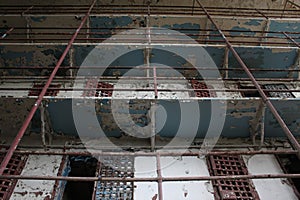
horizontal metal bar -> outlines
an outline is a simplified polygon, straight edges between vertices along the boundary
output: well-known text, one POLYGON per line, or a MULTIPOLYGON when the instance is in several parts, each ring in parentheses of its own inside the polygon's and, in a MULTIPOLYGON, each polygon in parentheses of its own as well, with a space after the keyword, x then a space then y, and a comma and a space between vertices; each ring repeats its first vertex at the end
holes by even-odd
POLYGON ((54 180, 77 181, 84 181, 88 182, 99 181, 132 182, 156 182, 160 180, 165 182, 172 181, 193 181, 216 180, 225 180, 248 179, 270 179, 293 178, 300 178, 300 174, 260 174, 258 175, 241 175, 219 176, 201 176, 179 177, 156 177, 138 178, 136 177, 132 178, 126 177, 122 178, 112 177, 77 177, 55 176, 39 176, 35 175, 35 176, 13 175, 2 175, 1 174, 0 179, 7 179, 30 180, 54 180))
MULTIPOLYGON (((286 155, 293 154, 297 154, 297 150, 246 150, 248 151, 242 150, 231 150, 223 151, 225 150, 212 151, 208 151, 188 152, 126 152, 128 151, 122 152, 108 152, 97 149, 93 149, 92 153, 87 151, 61 151, 41 151, 33 150, 35 151, 23 150, 17 150, 16 149, 15 154, 19 154, 40 155, 58 155, 81 156, 90 156, 91 154, 95 156, 141 156, 146 157, 151 156, 155 156, 159 153, 160 156, 191 156, 214 155, 250 155, 267 154, 286 155)), ((5 153, 6 151, 1 149, 0 153, 5 153)))
MULTIPOLYGON (((82 30, 90 29, 89 30, 91 31, 92 30, 132 30, 137 28, 127 27, 104 27, 98 26, 100 27, 92 27, 94 28, 88 27, 82 27, 81 31, 82 30)), ((31 29, 32 31, 37 30, 45 30, 49 29, 50 30, 73 30, 77 28, 75 27, 56 27, 58 26, 53 27, 49 27, 43 26, 45 27, 31 27, 31 29)), ((194 31, 192 32, 199 31, 216 31, 216 29, 211 29, 191 28, 171 28, 171 30, 182 31, 194 31)), ((239 30, 223 29, 224 32, 252 33, 263 33, 266 31, 255 30, 251 31, 247 30, 239 30)), ((265 33, 280 34, 284 33, 281 31, 269 31, 265 33)), ((285 31, 285 33, 290 34, 300 34, 300 32, 294 31, 285 31)), ((155 30, 166 30, 166 28, 159 27, 155 27, 155 30)), ((14 29, 27 29, 27 27, 14 27, 14 29)))
MULTIPOLYGON (((104 66, 62 66, 61 65, 60 70, 65 69, 101 69, 105 68, 112 69, 133 69, 131 68, 138 69, 152 69, 154 66, 157 69, 171 70, 175 69, 182 70, 208 70, 217 71, 215 70, 222 71, 243 71, 243 69, 239 68, 231 67, 233 68, 218 68, 200 67, 192 66, 194 67, 174 66, 163 67, 159 66, 151 65, 151 67, 143 66, 108 66, 110 67, 104 66)), ((5 67, 1 66, 0 69, 10 69, 17 70, 32 69, 41 70, 48 69, 52 69, 55 67, 53 66, 13 66, 5 67)), ((284 69, 271 68, 269 69, 253 68, 249 68, 250 71, 265 71, 270 72, 268 71, 275 72, 285 72, 296 71, 300 71, 300 69, 292 69, 288 68, 284 69)))
MULTIPOLYGON (((22 83, 20 82, 29 83, 35 83, 41 81, 43 81, 48 78, 44 76, 28 76, 24 77, 20 76, 2 76, 1 79, 6 81, 2 81, 2 83, 22 83)), ((89 76, 77 76, 76 79, 79 80, 87 80, 91 78, 95 79, 93 78, 99 79, 99 81, 109 81, 113 82, 121 79, 124 80, 147 80, 152 78, 150 77, 134 77, 130 76, 126 77, 125 76, 121 78, 120 77, 110 76, 102 76, 96 77, 91 75, 89 76)), ((185 80, 212 81, 216 81, 221 82, 220 78, 204 78, 206 79, 198 78, 200 79, 189 77, 157 77, 157 79, 162 80, 185 80)), ((299 79, 289 78, 257 78, 256 80, 260 82, 294 82, 296 83, 300 81, 299 79)), ((57 83, 65 83, 76 80, 75 79, 75 77, 67 76, 58 76, 53 80, 57 83)), ((250 81, 250 79, 248 78, 223 78, 222 81, 250 81)))
MULTIPOLYGON (((146 88, 100 88, 102 87, 94 88, 80 88, 76 87, 72 88, 65 88, 49 87, 48 90, 69 91, 89 91, 93 90, 112 91, 152 91, 156 88, 150 88, 152 87, 146 88)), ((160 89, 162 88, 157 88, 158 93, 160 91, 170 92, 181 91, 187 91, 191 92, 196 91, 201 91, 230 92, 247 92, 249 91, 254 92, 258 90, 256 89, 209 89, 211 88, 203 89, 178 89, 168 88, 160 89)), ((42 90, 42 87, 30 88, 14 88, 10 87, 8 88, 0 88, 0 91, 7 91, 14 90, 12 91, 25 90, 32 90, 30 91, 42 90)), ((278 89, 262 89, 262 91, 267 92, 300 92, 300 89, 286 89, 282 90, 278 89)))
MULTIPOLYGON (((47 146, 41 145, 19 145, 18 147, 20 150, 16 152, 22 153, 23 150, 28 151, 28 149, 53 149, 51 150, 57 149, 65 151, 71 149, 87 150, 86 149, 83 145, 78 145, 74 144, 76 145, 45 145, 47 146)), ((228 149, 237 148, 244 148, 246 149, 260 147, 260 145, 246 144, 217 144, 213 146, 209 145, 206 145, 207 148, 215 147, 214 148, 215 151, 220 148, 224 149, 224 148, 228 149)), ((155 146, 157 150, 163 148, 166 150, 182 149, 186 149, 186 147, 180 146, 168 145, 167 149, 166 146, 157 144, 159 145, 155 146)), ((284 147, 284 145, 282 144, 270 145, 263 144, 262 148, 275 148, 284 147)), ((194 142, 200 144, 191 144, 188 149, 195 149, 199 150, 199 146, 200 148, 202 144, 202 142, 194 142)), ((148 145, 135 145, 130 147, 132 147, 133 148, 144 149, 148 149, 152 148, 148 145)), ((101 150, 115 150, 115 146, 106 145, 101 147, 101 150)), ((9 144, 1 144, 0 148, 6 148, 10 146, 9 144)), ((124 149, 128 148, 129 145, 119 145, 120 148, 124 149)), ((97 150, 97 148, 91 147, 88 148, 92 150, 97 150)))
MULTIPOLYGON (((225 33, 226 37, 239 38, 257 38, 262 39, 260 38, 267 39, 281 39, 285 40, 286 38, 285 37, 277 36, 272 36, 264 35, 266 36, 246 35, 226 35, 225 33)), ((118 34, 119 36, 122 35, 131 35, 131 36, 135 33, 127 32, 112 32, 96 32, 92 31, 94 32, 82 33, 84 32, 77 34, 80 35, 113 35, 118 34)), ((67 32, 31 32, 30 35, 38 36, 41 35, 43 36, 47 35, 51 36, 52 35, 64 35, 68 36, 73 34, 67 32)), ((185 33, 185 35, 190 36, 198 36, 198 37, 202 36, 215 37, 220 37, 219 34, 201 34, 189 33, 185 33)), ((170 36, 182 36, 182 34, 172 33, 159 33, 153 32, 152 31, 151 36, 165 35, 170 36)), ((28 33, 15 32, 10 35, 21 35, 27 36, 28 33)), ((144 33, 139 33, 135 35, 142 36, 146 36, 146 34, 144 33)), ((299 37, 290 37, 293 39, 300 39, 300 35, 299 37)), ((101 38, 97 37, 97 39, 106 39, 106 36, 105 38, 101 38)), ((23 39, 27 39, 25 38, 17 38, 18 40, 23 39)), ((43 37, 42 39, 49 39, 44 37, 43 37)), ((40 39, 38 38, 30 38, 33 39, 40 39)), ((250 30, 249 33, 253 33, 250 30)), ((52 39, 54 38, 49 38, 52 39)))
MULTIPOLYGON (((63 8, 70 9, 70 7, 75 10, 79 8, 84 10, 88 9, 89 5, 85 5, 79 4, 81 5, 71 4, 61 4, 63 5, 58 4, 54 4, 50 6, 47 4, 44 5, 40 4, 29 4, 32 6, 37 9, 38 8, 43 8, 48 9, 53 7, 54 8, 63 8)), ((148 4, 130 4, 132 5, 125 4, 119 3, 121 4, 113 4, 101 5, 101 7, 95 7, 94 10, 100 9, 111 8, 116 8, 120 7, 121 8, 128 7, 132 8, 141 7, 144 9, 147 9, 148 4)), ((230 10, 234 10, 239 11, 243 10, 250 11, 255 11, 255 8, 243 7, 236 8, 232 7, 223 7, 207 6, 206 8, 208 11, 213 10, 226 10, 224 11, 230 10)), ((191 5, 155 5, 150 4, 150 8, 181 8, 179 9, 188 8, 198 10, 202 10, 198 7, 194 7, 191 5)), ((12 5, 6 4, 8 5, 1 5, 1 7, 7 7, 7 9, 11 8, 12 9, 18 8, 23 9, 28 7, 29 5, 25 4, 21 5, 12 5)), ((259 10, 272 12, 277 11, 281 12, 284 9, 268 8, 259 8, 261 9, 259 10)), ((285 11, 299 12, 298 10, 292 9, 286 9, 285 11)))

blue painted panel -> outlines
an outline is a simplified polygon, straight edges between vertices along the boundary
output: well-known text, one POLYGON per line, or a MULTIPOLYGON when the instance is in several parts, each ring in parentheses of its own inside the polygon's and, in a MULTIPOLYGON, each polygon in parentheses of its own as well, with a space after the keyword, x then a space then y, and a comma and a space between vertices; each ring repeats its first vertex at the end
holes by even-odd
MULTIPOLYGON (((211 119, 214 126, 220 122, 219 118, 212 117, 212 103, 217 103, 223 107, 223 103, 227 101, 227 108, 225 121, 223 129, 221 133, 222 137, 234 138, 235 137, 249 137, 250 133, 249 128, 249 121, 254 119, 256 110, 259 104, 259 100, 237 99, 233 100, 211 99, 204 99, 197 101, 185 101, 180 103, 176 100, 158 100, 158 105, 165 110, 166 115, 160 115, 156 115, 157 129, 159 135, 164 137, 185 136, 193 136, 192 129, 196 125, 196 137, 203 138, 209 129, 209 124, 211 119), (194 109, 195 102, 199 106, 200 116, 197 116, 198 111, 194 109), (198 117, 200 117, 199 123, 194 124, 198 117), (164 116, 167 118, 163 119, 164 116)), ((51 119, 54 130, 58 133, 62 132, 69 135, 78 135, 73 120, 71 106, 71 100, 62 100, 55 102, 50 102, 48 109, 50 114, 51 119)), ((300 135, 300 103, 299 99, 281 100, 272 99, 272 102, 294 135, 300 135)), ((110 100, 96 101, 96 110, 98 121, 108 137, 120 137, 122 133, 114 121, 113 117, 110 110, 110 100), (103 120, 108 121, 104 127, 103 120)), ((279 137, 284 136, 281 128, 267 108, 265 120, 265 129, 267 137, 279 137)), ((131 107, 131 111, 132 117, 140 117, 149 113, 149 106, 141 106, 135 108, 131 107)), ((140 103, 149 102, 146 100, 137 100, 133 103, 136 107, 140 103)), ((148 118, 143 118, 147 121, 138 125, 142 127, 148 124, 148 118)), ((86 133, 86 136, 96 136, 92 130, 90 133, 86 133)), ((85 110, 82 114, 82 120, 85 120, 85 112, 90 113, 85 110)), ((86 126, 90 126, 88 123, 86 126)))
POLYGON ((240 32, 230 32, 230 35, 235 36, 245 35, 248 36, 254 36, 255 34, 255 32, 251 31, 251 30, 250 28, 246 28, 238 26, 233 27, 231 30, 236 31, 242 31, 240 32), (243 32, 246 31, 248 32, 243 32))
MULTIPOLYGON (((300 136, 300 103, 299 99, 294 99, 296 100, 273 100, 271 101, 286 124, 290 130, 294 135, 300 136)), ((265 129, 266 133, 265 131, 266 136, 273 137, 279 137, 286 136, 280 127, 280 126, 272 114, 269 109, 266 110, 265 129)))
POLYGON ((72 106, 71 99, 67 99, 65 100, 53 101, 49 103, 48 110, 49 114, 51 118, 51 123, 55 132, 59 134, 74 135, 76 135, 77 132, 75 126, 72 114, 72 106))
MULTIPOLYGON (((168 29, 173 29, 182 33, 186 35, 190 35, 188 36, 193 39, 198 39, 198 36, 196 35, 200 34, 200 31, 196 31, 199 30, 201 28, 200 25, 201 24, 189 23, 176 24, 178 23, 174 24, 165 24, 161 26, 160 27, 168 29), (188 30, 191 29, 193 30, 188 30)), ((158 26, 153 26, 156 27, 158 26)))
POLYGON ((73 50, 74 48, 73 55, 74 53, 73 59, 74 65, 77 66, 81 66, 82 63, 87 56, 95 47, 95 45, 73 45, 73 50))
MULTIPOLYGON (((284 32, 300 32, 300 22, 296 21, 279 21, 271 20, 269 28, 269 31, 284 32)), ((283 34, 268 34, 269 36, 273 36, 286 37, 283 34)))
POLYGON ((203 48, 209 53, 209 54, 215 63, 218 68, 223 68, 223 64, 225 48, 223 47, 213 47, 207 46, 203 48))
MULTIPOLYGON (((273 50, 269 48, 261 48, 257 47, 249 48, 237 47, 236 50, 244 62, 249 68, 266 69, 287 69, 294 64, 295 60, 297 56, 297 49, 283 50, 273 50)), ((287 77, 288 72, 253 72, 253 75, 257 78, 269 77, 278 78, 287 77)), ((241 67, 232 54, 231 52, 229 55, 229 68, 241 68, 241 67)), ((238 77, 243 78, 248 76, 242 71, 229 71, 229 77, 238 77)))
MULTIPOLYGON (((44 66, 52 66, 54 67, 61 56, 66 46, 61 45, 53 46, 44 46, 34 45, 29 47, 25 46, 21 47, 17 45, 16 46, 12 45, 13 46, 0 46, 0 62, 1 66, 9 67, 10 66, 14 67, 23 66, 41 66, 41 68, 44 66)), ((29 69, 25 70, 6 70, 7 73, 11 75, 49 75, 51 72, 51 70, 40 70, 29 69)), ((69 54, 63 61, 62 66, 68 66, 70 62, 69 54)), ((65 75, 65 70, 59 70, 57 74, 60 75, 65 75)))
POLYGON ((111 29, 109 28, 119 28, 126 27, 135 26, 135 22, 132 17, 128 16, 113 17, 103 16, 93 16, 91 17, 90 18, 90 22, 91 32, 97 33, 99 34, 94 34, 93 37, 100 38, 109 38, 113 33, 111 29))

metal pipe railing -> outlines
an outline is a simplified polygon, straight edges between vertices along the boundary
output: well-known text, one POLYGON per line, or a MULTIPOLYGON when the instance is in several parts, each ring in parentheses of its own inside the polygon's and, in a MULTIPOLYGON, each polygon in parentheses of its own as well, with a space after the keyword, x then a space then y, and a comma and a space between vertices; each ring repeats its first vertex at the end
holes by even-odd
POLYGON ((46 93, 59 68, 60 67, 68 52, 76 38, 80 29, 81 29, 88 18, 90 13, 96 2, 96 0, 94 0, 82 21, 81 22, 79 26, 70 40, 66 48, 58 61, 49 78, 38 97, 35 103, 31 109, 24 122, 17 135, 13 141, 11 145, 0 166, 0 175, 2 175, 7 165, 18 145, 30 123, 34 115, 42 101, 42 100, 46 93))
POLYGON ((251 80, 253 84, 256 88, 260 95, 263 101, 267 106, 270 110, 278 122, 284 132, 294 148, 298 151, 298 156, 300 159, 300 145, 285 123, 284 121, 279 114, 276 109, 270 101, 266 94, 264 92, 260 85, 250 71, 239 55, 225 36, 221 30, 212 18, 208 12, 205 8, 200 2, 199 0, 196 0, 199 5, 203 10, 206 14, 211 23, 214 25, 217 30, 224 40, 227 46, 232 53, 233 55, 244 70, 245 72, 251 80))

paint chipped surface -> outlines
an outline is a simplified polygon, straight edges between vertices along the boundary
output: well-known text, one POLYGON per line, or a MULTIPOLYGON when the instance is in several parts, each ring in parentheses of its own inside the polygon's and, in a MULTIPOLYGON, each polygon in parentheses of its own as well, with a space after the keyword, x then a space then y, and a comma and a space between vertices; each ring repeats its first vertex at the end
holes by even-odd
MULTIPOLYGON (((38 200, 46 198, 51 198, 51 194, 55 181, 45 180, 19 180, 10 199, 13 200, 38 200)), ((50 155, 52 156, 44 155, 30 155, 24 168, 21 175, 28 176, 33 176, 37 175, 46 176, 55 176, 57 175, 61 160, 62 160, 62 156, 58 156, 50 155)))
MULTIPOLYGON (((145 177, 155 177, 157 176, 156 169, 156 158, 154 157, 136 157, 134 163, 134 170, 135 168, 134 176, 140 178, 145 177)), ((135 182, 134 185, 134 199, 147 199, 158 200, 158 188, 157 183, 153 182, 135 182)))
MULTIPOLYGON (((205 176, 209 176, 208 167, 207 167, 205 158, 191 157, 161 157, 162 175, 164 177, 178 177, 205 176)), ((163 182, 163 195, 164 199, 170 200, 175 199, 195 199, 195 197, 208 200, 210 199, 214 200, 212 185, 210 181, 183 181, 179 182, 163 182)))

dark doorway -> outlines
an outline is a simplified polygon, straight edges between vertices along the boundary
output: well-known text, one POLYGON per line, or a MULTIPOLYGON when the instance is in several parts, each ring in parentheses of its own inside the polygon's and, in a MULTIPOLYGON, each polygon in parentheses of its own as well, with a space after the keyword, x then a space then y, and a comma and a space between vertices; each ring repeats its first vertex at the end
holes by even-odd
MULTIPOLYGON (((71 170, 69 174, 70 177, 94 177, 95 175, 97 165, 97 161, 95 158, 89 157, 85 157, 79 156, 81 157, 71 157, 70 160, 70 164, 71 170)), ((82 181, 84 182, 76 181, 71 181, 67 182, 63 197, 63 200, 85 199, 92 199, 94 184, 94 182, 88 182, 82 181)))

